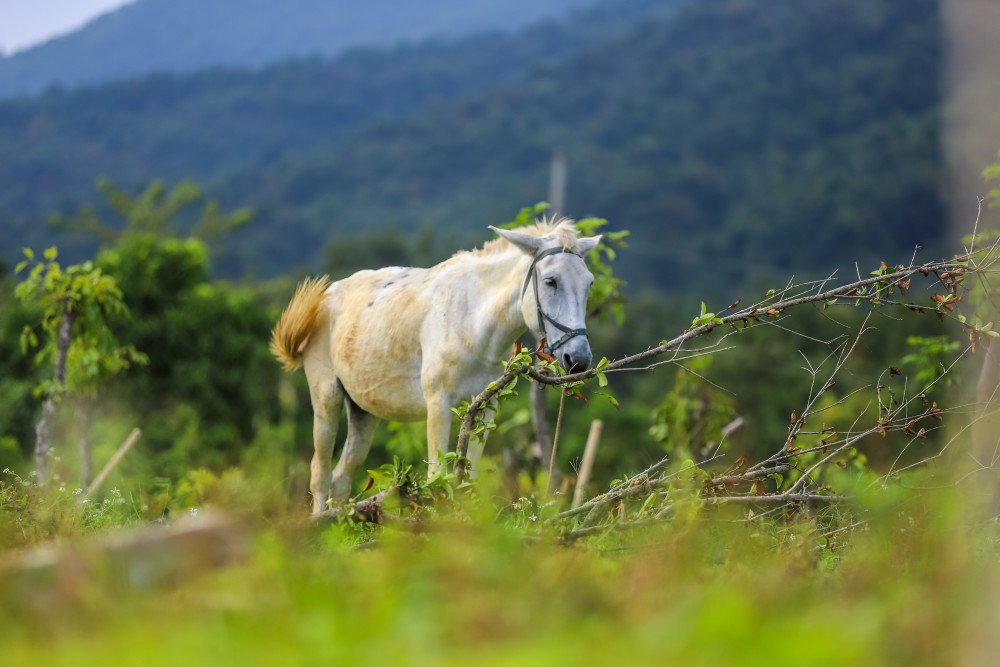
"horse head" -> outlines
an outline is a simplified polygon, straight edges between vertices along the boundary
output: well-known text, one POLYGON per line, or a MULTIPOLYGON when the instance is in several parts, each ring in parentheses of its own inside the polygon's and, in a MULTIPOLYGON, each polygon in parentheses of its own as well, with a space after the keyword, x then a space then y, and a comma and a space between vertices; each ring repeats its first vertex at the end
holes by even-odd
POLYGON ((548 352, 569 372, 578 372, 588 368, 593 358, 585 326, 588 291, 595 281, 583 258, 598 246, 601 236, 572 239, 569 245, 566 236, 554 233, 538 236, 514 230, 490 228, 532 258, 521 287, 521 307, 527 327, 546 339, 548 352))

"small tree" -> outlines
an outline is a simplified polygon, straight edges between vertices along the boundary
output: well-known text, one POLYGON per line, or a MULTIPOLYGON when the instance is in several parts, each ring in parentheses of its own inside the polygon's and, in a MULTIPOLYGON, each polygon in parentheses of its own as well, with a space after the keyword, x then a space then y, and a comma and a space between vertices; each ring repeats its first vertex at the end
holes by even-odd
MULTIPOLYGON (((44 260, 38 261, 30 249, 24 249, 26 260, 17 265, 17 273, 32 265, 27 277, 16 289, 16 297, 23 302, 37 304, 41 309, 41 327, 46 341, 40 346, 35 328, 26 325, 21 337, 22 348, 39 347, 36 363, 51 362, 55 365, 52 380, 43 382, 35 391, 45 396, 41 416, 36 427, 35 460, 39 484, 47 483, 51 476, 50 463, 52 436, 60 401, 69 392, 93 396, 100 381, 117 374, 134 362, 143 363, 146 359, 131 346, 120 346, 105 322, 108 315, 125 310, 121 292, 112 277, 105 275, 89 261, 62 269, 56 260, 56 247, 45 250, 44 260)), ((85 435, 81 442, 81 464, 84 483, 92 476, 93 464, 88 439, 85 435)))

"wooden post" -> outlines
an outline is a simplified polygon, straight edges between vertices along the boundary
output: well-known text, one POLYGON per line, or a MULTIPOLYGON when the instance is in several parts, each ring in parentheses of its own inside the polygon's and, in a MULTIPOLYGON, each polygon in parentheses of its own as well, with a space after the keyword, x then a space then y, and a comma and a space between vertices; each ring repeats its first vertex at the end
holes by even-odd
POLYGON ((565 202, 565 195, 567 176, 567 162, 565 153, 560 150, 555 150, 552 155, 550 167, 549 202, 551 215, 557 217, 563 214, 565 202))
POLYGON ((583 502, 583 496, 585 491, 585 487, 589 480, 592 470, 599 442, 602 433, 603 425, 602 420, 594 420, 592 422, 585 448, 582 463, 579 471, 572 501, 572 508, 578 508, 583 502))
POLYGON ((101 485, 105 479, 139 438, 142 431, 138 428, 134 428, 126 440, 108 462, 99 474, 87 489, 86 494, 88 496, 94 492, 101 485))

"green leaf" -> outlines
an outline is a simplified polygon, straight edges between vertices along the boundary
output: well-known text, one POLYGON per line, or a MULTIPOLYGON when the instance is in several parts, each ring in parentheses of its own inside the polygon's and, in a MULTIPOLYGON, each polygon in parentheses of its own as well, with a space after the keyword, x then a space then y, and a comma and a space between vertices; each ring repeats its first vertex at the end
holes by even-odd
POLYGON ((57 250, 55 246, 47 248, 44 252, 44 258, 49 261, 55 260, 57 256, 57 250))
POLYGON ((616 410, 620 410, 620 405, 616 398, 609 393, 603 392, 597 392, 597 394, 605 396, 616 410))
POLYGON ((648 508, 651 503, 658 496, 655 494, 650 494, 646 499, 638 512, 638 516, 642 516, 648 508))
POLYGON ((608 386, 608 381, 604 372, 598 371, 597 370, 596 375, 598 380, 599 386, 602 388, 608 386))
POLYGON ((30 260, 34 260, 35 259, 33 251, 29 248, 24 248, 23 251, 24 255, 30 260))

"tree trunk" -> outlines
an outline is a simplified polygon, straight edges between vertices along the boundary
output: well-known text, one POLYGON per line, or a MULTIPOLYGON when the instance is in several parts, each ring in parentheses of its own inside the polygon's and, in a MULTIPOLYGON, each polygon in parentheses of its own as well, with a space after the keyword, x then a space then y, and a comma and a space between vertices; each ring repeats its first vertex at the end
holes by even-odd
POLYGON ((51 475, 50 462, 52 435, 57 415, 57 406, 62 397, 62 393, 66 384, 66 369, 68 352, 75 315, 67 305, 64 311, 58 334, 55 362, 54 379, 55 385, 43 404, 42 415, 36 427, 35 459, 37 474, 37 483, 42 484, 48 484, 51 475))

